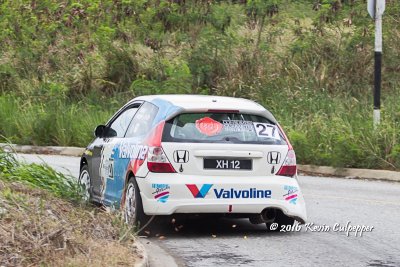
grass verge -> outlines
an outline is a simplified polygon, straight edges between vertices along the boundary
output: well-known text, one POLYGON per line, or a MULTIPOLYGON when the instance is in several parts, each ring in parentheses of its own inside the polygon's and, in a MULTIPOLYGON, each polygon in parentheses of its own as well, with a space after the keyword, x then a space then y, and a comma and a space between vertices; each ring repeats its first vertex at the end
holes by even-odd
POLYGON ((75 182, 62 183, 62 179, 69 179, 46 166, 30 165, 18 163, 12 155, 0 150, 0 266, 128 266, 132 265, 140 259, 141 253, 135 242, 135 237, 131 228, 124 224, 119 217, 82 203, 78 204, 79 189, 75 182))
POLYGON ((80 203, 82 199, 82 189, 75 178, 71 176, 67 176, 55 170, 48 165, 30 164, 26 164, 18 161, 13 153, 9 153, 0 148, 0 173, 2 176, 2 180, 12 182, 19 182, 34 188, 37 188, 46 190, 54 195, 76 203, 80 203))

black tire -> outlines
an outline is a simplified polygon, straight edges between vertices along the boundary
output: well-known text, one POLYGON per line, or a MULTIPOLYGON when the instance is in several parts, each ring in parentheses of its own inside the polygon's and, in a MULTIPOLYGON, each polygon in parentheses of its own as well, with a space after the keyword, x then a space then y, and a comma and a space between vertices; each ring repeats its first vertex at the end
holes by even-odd
POLYGON ((139 188, 135 179, 135 178, 131 177, 128 182, 126 187, 125 194, 125 201, 123 209, 124 218, 126 223, 133 226, 138 228, 138 230, 142 228, 147 224, 150 219, 150 216, 148 216, 144 213, 142 201, 139 188))
POLYGON ((269 231, 274 232, 278 232, 282 229, 283 225, 287 226, 288 225, 292 226, 294 224, 295 220, 295 219, 292 218, 287 216, 281 211, 279 210, 277 213, 275 220, 272 222, 270 222, 266 223, 267 229, 269 231), (274 224, 276 223, 275 227, 271 227, 272 224, 274 224))
POLYGON ((84 195, 83 196, 83 200, 88 202, 91 201, 92 197, 91 192, 91 180, 89 170, 87 164, 84 164, 81 169, 80 172, 78 180, 78 183, 82 186, 84 195))

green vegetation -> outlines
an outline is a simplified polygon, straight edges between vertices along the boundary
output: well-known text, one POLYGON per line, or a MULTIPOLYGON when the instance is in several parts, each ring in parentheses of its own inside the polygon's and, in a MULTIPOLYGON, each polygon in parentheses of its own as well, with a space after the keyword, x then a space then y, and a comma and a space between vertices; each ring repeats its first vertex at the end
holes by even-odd
POLYGON ((0 266, 98 266, 102 265, 111 266, 131 265, 140 259, 141 253, 136 246, 134 229, 125 223, 121 215, 117 212, 110 213, 82 202, 82 190, 74 177, 65 176, 46 165, 20 163, 13 154, 7 152, 0 148, 0 246, 0 266))
POLYGON ((359 0, 235 0, 229 1, 133 0, 27 1, 3 1, 0 5, 0 79, 0 133, 14 142, 23 144, 84 146, 90 141, 93 128, 103 122, 124 103, 137 95, 161 93, 210 94, 244 97, 258 101, 273 112, 286 130, 296 150, 299 162, 334 166, 400 169, 400 115, 399 73, 400 41, 400 2, 388 0, 384 18, 384 40, 382 110, 382 125, 374 132, 372 125, 373 42, 374 26, 366 10, 366 2, 359 0))
POLYGON ((0 178, 5 181, 14 182, 19 182, 34 188, 44 189, 58 197, 61 197, 77 203, 82 202, 82 188, 78 183, 76 178, 71 176, 66 176, 61 173, 56 171, 47 165, 29 164, 22 163, 15 158, 14 154, 6 152, 0 147, 0 178))

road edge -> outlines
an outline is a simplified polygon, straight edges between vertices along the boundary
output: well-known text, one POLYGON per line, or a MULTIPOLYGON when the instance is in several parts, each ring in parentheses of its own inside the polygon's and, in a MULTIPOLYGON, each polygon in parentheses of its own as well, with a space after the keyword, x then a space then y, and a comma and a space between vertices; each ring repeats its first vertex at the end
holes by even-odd
POLYGON ((141 260, 133 265, 135 266, 133 267, 149 267, 149 256, 147 251, 144 245, 140 240, 140 238, 136 238, 135 240, 135 244, 138 250, 138 252, 141 256, 141 260))
POLYGON ((1 147, 9 151, 14 151, 18 153, 33 154, 45 154, 56 155, 71 156, 80 157, 83 153, 85 150, 85 148, 77 147, 73 147, 51 146, 43 146, 21 145, 4 143, 0 143, 0 147, 1 147))
POLYGON ((146 250, 151 252, 148 259, 148 266, 171 267, 185 266, 184 264, 179 261, 181 260, 177 258, 167 249, 157 240, 153 238, 149 240, 146 236, 142 238, 142 243, 146 250))
MULTIPOLYGON (((303 165, 297 164, 299 171, 308 173, 328 175, 352 178, 369 179, 379 180, 392 181, 400 182, 400 172, 395 171, 383 170, 366 169, 348 168, 338 168, 326 166, 307 165, 303 165)), ((35 154, 50 154, 68 156, 73 156, 80 157, 85 150, 85 148, 77 147, 44 146, 19 145, 14 144, 0 143, 0 147, 8 148, 10 151, 14 151, 18 153, 35 154)))
POLYGON ((355 179, 368 179, 379 180, 400 182, 400 172, 395 171, 381 170, 368 169, 346 168, 337 168, 326 166, 304 165, 297 165, 299 170, 303 172, 317 174, 321 174, 326 175, 343 177, 355 179))

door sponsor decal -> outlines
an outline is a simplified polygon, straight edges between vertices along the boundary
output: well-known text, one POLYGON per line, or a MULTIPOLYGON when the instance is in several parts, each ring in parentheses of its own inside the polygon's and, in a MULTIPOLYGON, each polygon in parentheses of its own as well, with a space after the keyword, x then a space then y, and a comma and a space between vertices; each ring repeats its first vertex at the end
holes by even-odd
POLYGON ((101 202, 103 202, 105 198, 105 193, 107 189, 107 185, 109 180, 114 180, 114 158, 115 160, 113 145, 105 144, 102 149, 100 159, 101 159, 99 167, 99 175, 101 180, 101 184, 99 189, 100 191, 101 202))
POLYGON ((152 192, 154 199, 158 200, 156 201, 162 203, 166 203, 170 195, 170 186, 167 184, 152 184, 152 186, 153 192, 152 192))
POLYGON ((175 163, 187 163, 189 160, 189 151, 185 150, 175 150, 173 155, 175 163))
POLYGON ((271 138, 280 140, 279 132, 276 126, 272 124, 266 123, 255 122, 253 123, 256 130, 257 136, 260 137, 267 138, 271 138))
POLYGON ((130 163, 134 167, 132 171, 136 171, 143 162, 147 155, 148 147, 140 144, 122 141, 119 144, 117 139, 114 139, 113 143, 105 144, 101 152, 101 160, 99 168, 99 172, 101 181, 100 193, 103 204, 109 205, 113 203, 119 204, 125 184, 125 178, 126 172, 130 163))
POLYGON ((219 133, 223 129, 223 125, 219 122, 209 117, 204 117, 206 118, 201 118, 203 119, 196 120, 195 125, 199 132, 208 136, 213 136, 219 133))
POLYGON ((254 188, 247 189, 243 190, 237 190, 233 188, 229 188, 231 189, 214 189, 214 192, 217 199, 222 199, 220 198, 229 199, 234 199, 249 198, 253 199, 266 198, 271 198, 272 192, 271 190, 261 190, 254 188))
POLYGON ((214 184, 203 184, 200 189, 199 189, 197 185, 193 184, 186 184, 187 188, 189 189, 192 194, 194 198, 204 198, 207 194, 213 185, 214 184))
POLYGON ((295 205, 297 204, 298 194, 298 188, 296 186, 292 186, 286 185, 284 187, 285 195, 284 193, 283 198, 291 204, 295 205))
POLYGON ((272 152, 268 152, 267 156, 267 160, 269 164, 279 164, 281 159, 281 153, 276 151, 270 151, 272 152))
POLYGON ((119 147, 119 158, 124 159, 124 158, 135 159, 143 160, 146 156, 148 151, 148 147, 144 145, 130 143, 128 142, 122 142, 119 147))

